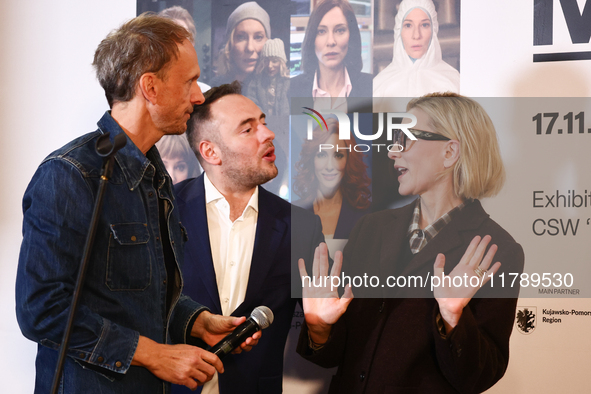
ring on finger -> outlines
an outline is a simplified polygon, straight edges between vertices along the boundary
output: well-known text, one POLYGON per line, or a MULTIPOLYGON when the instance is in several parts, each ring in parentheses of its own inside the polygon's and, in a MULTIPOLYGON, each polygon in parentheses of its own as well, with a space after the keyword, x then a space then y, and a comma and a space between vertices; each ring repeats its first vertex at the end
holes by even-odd
POLYGON ((479 267, 478 267, 474 269, 475 274, 481 279, 483 278, 487 271, 485 268, 484 270, 479 267))

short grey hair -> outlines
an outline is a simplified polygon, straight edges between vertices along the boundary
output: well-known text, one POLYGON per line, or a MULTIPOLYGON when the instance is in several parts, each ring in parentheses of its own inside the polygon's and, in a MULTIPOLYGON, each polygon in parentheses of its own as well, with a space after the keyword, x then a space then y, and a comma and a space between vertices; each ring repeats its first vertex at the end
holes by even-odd
POLYGON ((166 71, 172 59, 177 59, 179 55, 178 45, 191 38, 187 30, 169 19, 150 13, 145 13, 121 25, 119 29, 112 31, 99 45, 95 52, 93 64, 96 70, 98 80, 103 88, 110 107, 117 102, 127 102, 133 98, 141 76, 146 73, 152 72, 162 79, 166 79, 166 71))

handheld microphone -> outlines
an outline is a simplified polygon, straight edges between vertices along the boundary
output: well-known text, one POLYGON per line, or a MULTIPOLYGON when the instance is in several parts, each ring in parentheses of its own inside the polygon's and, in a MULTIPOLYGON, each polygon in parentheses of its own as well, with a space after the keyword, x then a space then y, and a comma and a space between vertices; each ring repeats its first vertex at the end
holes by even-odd
POLYGON ((266 328, 273 322, 274 317, 272 311, 267 306, 259 306, 253 310, 250 317, 243 323, 237 327, 234 331, 212 347, 209 351, 216 355, 221 359, 228 354, 256 332, 266 328))

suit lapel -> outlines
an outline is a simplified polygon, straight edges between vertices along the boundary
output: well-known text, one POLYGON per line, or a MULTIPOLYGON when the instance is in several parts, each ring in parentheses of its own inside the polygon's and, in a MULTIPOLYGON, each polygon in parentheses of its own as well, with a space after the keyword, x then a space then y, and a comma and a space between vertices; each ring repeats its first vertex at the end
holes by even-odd
POLYGON ((270 193, 259 186, 259 208, 255 241, 251 263, 248 283, 244 301, 232 314, 239 315, 249 311, 243 311, 244 307, 250 305, 255 297, 260 294, 260 290, 275 260, 275 256, 283 238, 288 235, 289 228, 287 224, 275 218, 275 212, 277 208, 273 201, 269 196, 270 193))
POLYGON ((185 223, 190 239, 185 249, 186 255, 185 264, 192 264, 191 271, 196 272, 198 279, 201 283, 195 286, 201 285, 205 288, 210 299, 210 302, 201 302, 211 307, 215 313, 221 314, 221 308, 212 256, 208 227, 203 174, 196 181, 193 189, 189 190, 185 198, 184 197, 187 208, 184 216, 189 218, 185 223))

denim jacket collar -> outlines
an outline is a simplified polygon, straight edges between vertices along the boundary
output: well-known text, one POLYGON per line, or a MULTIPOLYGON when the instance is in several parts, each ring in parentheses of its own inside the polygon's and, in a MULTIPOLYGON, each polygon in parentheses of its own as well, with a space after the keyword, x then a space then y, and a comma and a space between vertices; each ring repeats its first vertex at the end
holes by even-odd
MULTIPOLYGON (((160 180, 158 187, 160 190, 164 185, 166 194, 173 199, 172 186, 172 180, 167 172, 156 147, 154 146, 144 155, 127 135, 127 144, 120 151, 116 153, 115 158, 121 168, 128 186, 131 191, 138 187, 150 164, 153 164, 160 180)), ((110 132, 110 140, 113 141, 114 137, 119 134, 124 132, 121 127, 111 115, 110 111, 106 111, 97 124, 102 133, 110 132)))

